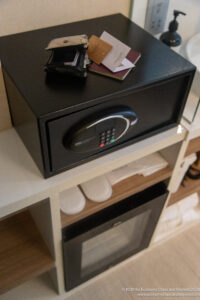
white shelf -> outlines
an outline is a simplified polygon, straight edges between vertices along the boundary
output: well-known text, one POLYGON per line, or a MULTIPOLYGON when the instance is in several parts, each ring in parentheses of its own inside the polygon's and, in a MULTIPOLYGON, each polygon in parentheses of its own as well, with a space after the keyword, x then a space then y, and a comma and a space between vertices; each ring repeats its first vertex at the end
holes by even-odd
POLYGON ((56 193, 81 183, 94 177, 101 175, 114 169, 157 151, 181 141, 185 138, 186 132, 184 128, 179 125, 178 127, 170 129, 134 144, 79 166, 47 179, 44 179, 18 135, 14 128, 0 133, 0 214, 0 218, 19 209, 40 201, 51 196, 52 193, 56 193))

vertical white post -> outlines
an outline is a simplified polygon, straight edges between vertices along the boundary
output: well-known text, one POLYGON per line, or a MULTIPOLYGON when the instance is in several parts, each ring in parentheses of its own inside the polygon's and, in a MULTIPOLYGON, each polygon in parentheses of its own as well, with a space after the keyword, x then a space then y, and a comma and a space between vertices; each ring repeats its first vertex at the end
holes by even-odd
POLYGON ((146 0, 133 0, 133 2, 131 6, 131 10, 130 15, 131 20, 143 28, 144 28, 145 23, 146 11, 148 3, 148 1, 146 0))
POLYGON ((55 261, 56 267, 55 272, 51 272, 52 278, 56 284, 57 285, 59 294, 61 294, 65 292, 64 283, 64 276, 63 263, 62 252, 62 248, 61 219, 60 211, 59 198, 59 193, 55 193, 51 195, 50 200, 50 204, 52 223, 52 229, 54 244, 55 261))

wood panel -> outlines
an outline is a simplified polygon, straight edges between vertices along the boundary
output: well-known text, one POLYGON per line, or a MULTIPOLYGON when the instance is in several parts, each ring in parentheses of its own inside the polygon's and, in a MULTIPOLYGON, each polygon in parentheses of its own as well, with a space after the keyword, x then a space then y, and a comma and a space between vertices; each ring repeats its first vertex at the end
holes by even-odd
POLYGON ((199 151, 200 151, 200 137, 198 137, 193 139, 189 142, 188 147, 186 151, 185 156, 185 157, 193 153, 195 153, 199 151))
POLYGON ((61 216, 62 226, 63 227, 67 226, 96 212, 117 202, 128 197, 137 193, 157 183, 170 177, 172 172, 170 168, 167 167, 149 176, 135 175, 128 178, 120 182, 112 187, 113 189, 112 197, 108 200, 104 202, 98 203, 93 202, 87 199, 85 207, 83 211, 78 214, 69 216, 61 212, 61 216))
POLYGON ((28 211, 26 211, 7 218, 0 222, 0 292, 1 294, 18 285, 28 280, 49 270, 55 266, 54 262, 50 255, 48 250, 37 229, 28 211))
POLYGON ((172 194, 170 198, 167 206, 169 206, 175 203, 192 194, 196 192, 200 191, 200 179, 198 180, 194 180, 187 177, 186 178, 184 181, 184 186, 182 185, 181 184, 177 192, 172 194))

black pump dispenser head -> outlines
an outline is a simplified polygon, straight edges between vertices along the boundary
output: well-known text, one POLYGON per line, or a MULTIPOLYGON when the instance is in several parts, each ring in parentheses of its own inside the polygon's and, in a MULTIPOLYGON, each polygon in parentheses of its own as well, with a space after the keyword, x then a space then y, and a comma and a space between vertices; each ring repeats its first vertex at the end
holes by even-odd
POLYGON ((171 47, 175 47, 180 45, 182 40, 180 35, 176 32, 178 28, 178 24, 179 25, 176 19, 180 14, 185 15, 187 15, 183 12, 178 10, 174 10, 174 19, 169 23, 169 27, 167 28, 170 30, 164 33, 160 36, 160 40, 164 43, 171 47))

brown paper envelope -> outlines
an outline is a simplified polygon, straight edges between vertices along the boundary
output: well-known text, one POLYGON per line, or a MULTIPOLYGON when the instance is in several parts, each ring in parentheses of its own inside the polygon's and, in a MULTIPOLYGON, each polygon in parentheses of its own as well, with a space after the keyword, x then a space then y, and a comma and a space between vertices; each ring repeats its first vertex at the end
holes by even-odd
POLYGON ((94 35, 92 35, 89 40, 89 44, 87 52, 89 59, 90 59, 97 64, 100 64, 104 58, 105 58, 112 48, 112 45, 102 40, 96 36, 94 35))

